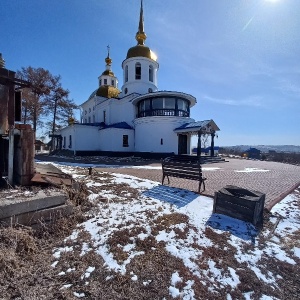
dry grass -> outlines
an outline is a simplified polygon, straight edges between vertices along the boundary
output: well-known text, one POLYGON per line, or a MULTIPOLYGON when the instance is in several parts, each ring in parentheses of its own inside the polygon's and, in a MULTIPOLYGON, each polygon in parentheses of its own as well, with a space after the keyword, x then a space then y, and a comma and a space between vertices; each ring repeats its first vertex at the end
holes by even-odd
MULTIPOLYGON (((167 251, 165 242, 157 242, 156 237, 161 231, 175 232, 175 239, 186 240, 189 232, 197 233, 197 229, 192 227, 187 216, 176 212, 161 215, 162 208, 143 211, 152 227, 149 233, 137 220, 125 222, 117 226, 107 241, 107 245, 115 260, 121 265, 128 257, 129 253, 123 250, 125 245, 134 244, 134 250, 145 254, 133 257, 126 267, 126 273, 122 274, 107 268, 103 259, 97 252, 97 247, 88 232, 77 226, 100 209, 92 205, 99 204, 100 208, 109 205, 102 197, 92 204, 86 199, 90 192, 97 193, 111 190, 117 197, 111 201, 125 202, 138 198, 139 192, 126 184, 111 184, 112 176, 94 172, 90 179, 101 182, 101 186, 92 186, 87 188, 83 182, 72 189, 65 189, 74 207, 74 214, 66 218, 61 218, 50 224, 41 223, 37 231, 24 227, 8 228, 0 228, 0 299, 77 299, 73 293, 85 293, 84 299, 173 299, 169 292, 172 274, 177 271, 182 281, 176 283, 175 287, 183 294, 188 281, 192 280, 196 299, 226 299, 228 293, 234 299, 244 299, 243 293, 253 291, 252 299, 259 299, 264 294, 281 299, 295 299, 300 292, 300 260, 295 258, 297 264, 293 265, 263 256, 259 263, 260 269, 265 268, 264 276, 268 276, 267 270, 282 277, 277 280, 278 287, 264 282, 248 267, 247 263, 239 263, 235 257, 237 248, 228 243, 231 235, 227 232, 219 233, 207 226, 191 246, 199 255, 194 262, 199 268, 201 275, 197 276, 186 267, 182 260, 172 255, 167 251), (235 270, 241 282, 234 289, 215 280, 214 274, 209 273, 209 261, 214 261, 216 268, 222 272, 222 276, 230 276, 230 268, 235 270), (72 247, 73 251, 62 253, 55 268, 50 266, 56 260, 53 256, 53 249, 66 246, 72 247), (201 246, 201 237, 210 240, 213 245, 208 247, 201 246), (66 239, 75 229, 79 232, 76 239, 66 239), (89 267, 96 268, 88 276, 84 275, 89 267), (140 234, 149 234, 144 239, 137 236, 140 234), (83 246, 90 249, 83 253, 83 246), (133 276, 137 276, 137 280, 132 280, 133 276), (69 288, 62 287, 70 284, 69 288)), ((260 234, 256 245, 247 242, 242 250, 246 255, 256 248, 263 248, 268 239, 260 234)), ((298 245, 300 230, 285 239, 286 247, 290 248, 298 245)), ((271 215, 265 212, 265 230, 271 230, 274 224, 270 220, 271 215)), ((104 231, 107 224, 96 224, 104 231)), ((86 174, 88 170, 83 170, 81 174, 86 174)))

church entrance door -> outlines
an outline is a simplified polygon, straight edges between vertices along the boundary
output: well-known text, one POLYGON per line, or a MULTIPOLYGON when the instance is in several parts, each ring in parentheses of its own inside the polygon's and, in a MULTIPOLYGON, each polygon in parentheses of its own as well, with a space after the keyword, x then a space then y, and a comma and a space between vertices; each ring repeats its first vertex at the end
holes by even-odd
POLYGON ((187 135, 183 135, 179 134, 178 137, 178 155, 187 154, 187 135))

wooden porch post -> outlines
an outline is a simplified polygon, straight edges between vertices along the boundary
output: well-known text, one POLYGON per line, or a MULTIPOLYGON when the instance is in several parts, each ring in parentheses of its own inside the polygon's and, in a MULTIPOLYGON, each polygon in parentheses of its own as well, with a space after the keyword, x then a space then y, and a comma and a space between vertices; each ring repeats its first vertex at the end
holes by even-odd
POLYGON ((211 134, 211 154, 210 152, 211 155, 209 156, 214 157, 214 140, 215 134, 214 130, 211 134))
POLYGON ((201 156, 201 131, 198 131, 198 136, 197 151, 197 155, 199 159, 201 156))

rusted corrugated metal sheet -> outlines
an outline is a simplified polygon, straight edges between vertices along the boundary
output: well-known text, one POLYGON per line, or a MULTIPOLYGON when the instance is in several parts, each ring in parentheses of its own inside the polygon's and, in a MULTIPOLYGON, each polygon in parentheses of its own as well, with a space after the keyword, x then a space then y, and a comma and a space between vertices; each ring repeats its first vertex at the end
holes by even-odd
POLYGON ((20 129, 20 136, 16 136, 17 146, 15 150, 15 165, 14 170, 16 182, 21 185, 31 185, 31 180, 34 174, 34 148, 35 134, 29 125, 19 124, 15 124, 16 129, 20 129))
POLYGON ((8 99, 9 91, 8 87, 4 86, 5 85, 0 84, 0 135, 4 135, 8 133, 8 99))

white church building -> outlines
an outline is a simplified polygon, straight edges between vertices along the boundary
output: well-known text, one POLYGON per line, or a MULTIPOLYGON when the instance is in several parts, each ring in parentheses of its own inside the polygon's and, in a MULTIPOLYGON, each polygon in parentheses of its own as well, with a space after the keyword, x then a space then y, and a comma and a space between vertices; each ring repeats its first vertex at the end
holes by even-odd
POLYGON ((129 49, 126 57, 122 64, 123 74, 123 85, 119 91, 118 86, 118 80, 111 68, 112 62, 108 47, 108 54, 105 60, 106 66, 105 70, 98 78, 99 87, 95 90, 85 102, 80 105, 81 111, 81 119, 79 123, 70 122, 69 126, 57 131, 54 136, 58 139, 60 148, 73 151, 75 155, 90 154, 113 152, 133 154, 138 153, 177 154, 190 154, 192 135, 198 135, 198 144, 201 140, 201 134, 210 134, 212 146, 215 133, 219 129, 213 120, 196 121, 190 117, 190 112, 197 101, 192 95, 176 91, 158 91, 158 72, 159 66, 156 55, 145 45, 146 35, 144 31, 143 6, 141 1, 140 16, 138 30, 136 34, 137 45, 129 49))

